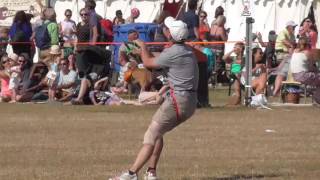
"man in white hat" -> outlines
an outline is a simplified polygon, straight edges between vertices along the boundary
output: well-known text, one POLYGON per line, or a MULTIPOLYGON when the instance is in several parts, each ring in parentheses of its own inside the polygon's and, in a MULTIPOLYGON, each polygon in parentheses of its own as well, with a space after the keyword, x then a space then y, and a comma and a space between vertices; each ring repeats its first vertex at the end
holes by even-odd
POLYGON ((191 117, 195 111, 196 107, 197 101, 198 72, 197 60, 193 53, 192 48, 184 43, 188 36, 188 30, 187 25, 183 22, 175 19, 171 17, 167 17, 164 22, 165 26, 163 29, 164 36, 173 44, 170 47, 165 49, 158 57, 154 57, 147 49, 145 44, 139 40, 134 41, 142 48, 140 52, 144 67, 151 68, 161 68, 166 69, 170 88, 168 91, 164 101, 153 117, 150 125, 144 136, 143 145, 133 165, 129 169, 128 171, 117 177, 109 179, 112 180, 137 180, 137 175, 140 169, 148 162, 149 162, 147 171, 145 175, 145 180, 157 180, 156 169, 163 145, 163 136, 166 132, 170 131, 191 117))
POLYGON ((298 25, 293 21, 288 21, 286 24, 286 28, 282 31, 281 31, 277 37, 276 42, 275 48, 278 66, 277 72, 277 76, 275 82, 275 87, 273 93, 273 95, 278 95, 281 87, 282 81, 286 78, 289 68, 289 61, 292 53, 295 47, 296 43, 295 34, 294 36, 295 27, 298 25))
POLYGON ((290 49, 294 48, 296 42, 294 32, 294 30, 297 25, 297 24, 294 23, 294 21, 288 21, 286 24, 286 28, 282 31, 281 31, 277 37, 276 41, 276 45, 275 48, 277 53, 284 53, 288 54, 290 49))

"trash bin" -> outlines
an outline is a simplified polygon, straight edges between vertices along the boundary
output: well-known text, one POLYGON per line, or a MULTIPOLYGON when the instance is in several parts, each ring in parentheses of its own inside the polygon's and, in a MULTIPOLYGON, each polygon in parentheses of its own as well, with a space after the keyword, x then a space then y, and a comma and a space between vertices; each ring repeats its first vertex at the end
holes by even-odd
MULTIPOLYGON (((130 24, 127 24, 115 26, 113 28, 114 38, 113 42, 114 42, 120 43, 128 41, 127 36, 128 38, 128 32, 130 29, 134 29, 138 31, 139 33, 139 39, 140 39, 146 42, 151 42, 154 40, 154 36, 158 25, 154 23, 134 23, 130 24)), ((118 58, 118 54, 119 50, 121 44, 115 44, 113 54, 114 52, 113 65, 115 67, 113 67, 116 72, 119 72, 120 70, 120 66, 118 58)))

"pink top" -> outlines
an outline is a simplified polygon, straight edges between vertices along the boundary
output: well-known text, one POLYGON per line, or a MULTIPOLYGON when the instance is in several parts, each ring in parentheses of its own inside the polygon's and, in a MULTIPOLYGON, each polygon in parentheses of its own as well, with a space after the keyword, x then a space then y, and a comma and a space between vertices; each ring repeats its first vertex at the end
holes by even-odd
POLYGON ((315 31, 311 31, 309 34, 311 43, 311 48, 314 49, 316 48, 316 45, 318 37, 317 33, 315 31))
POLYGON ((5 97, 11 96, 11 90, 9 88, 9 78, 5 79, 2 78, 1 81, 1 89, 0 96, 5 97))

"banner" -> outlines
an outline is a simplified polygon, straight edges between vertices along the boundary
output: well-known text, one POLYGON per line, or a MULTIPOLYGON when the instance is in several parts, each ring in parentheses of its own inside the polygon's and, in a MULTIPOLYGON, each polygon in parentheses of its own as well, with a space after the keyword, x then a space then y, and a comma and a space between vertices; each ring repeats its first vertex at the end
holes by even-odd
POLYGON ((1 0, 0 3, 0 26, 9 26, 12 24, 13 20, 14 17, 17 11, 24 11, 27 13, 33 14, 35 17, 39 15, 41 11, 41 9, 45 4, 45 0, 1 0))

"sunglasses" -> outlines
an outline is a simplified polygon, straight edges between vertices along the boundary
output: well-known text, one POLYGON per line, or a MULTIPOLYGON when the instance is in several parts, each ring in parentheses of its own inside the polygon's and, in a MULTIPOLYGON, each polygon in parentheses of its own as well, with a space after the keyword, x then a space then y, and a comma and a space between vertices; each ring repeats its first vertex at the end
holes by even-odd
POLYGON ((84 16, 88 16, 88 14, 86 13, 82 13, 79 15, 84 16))

